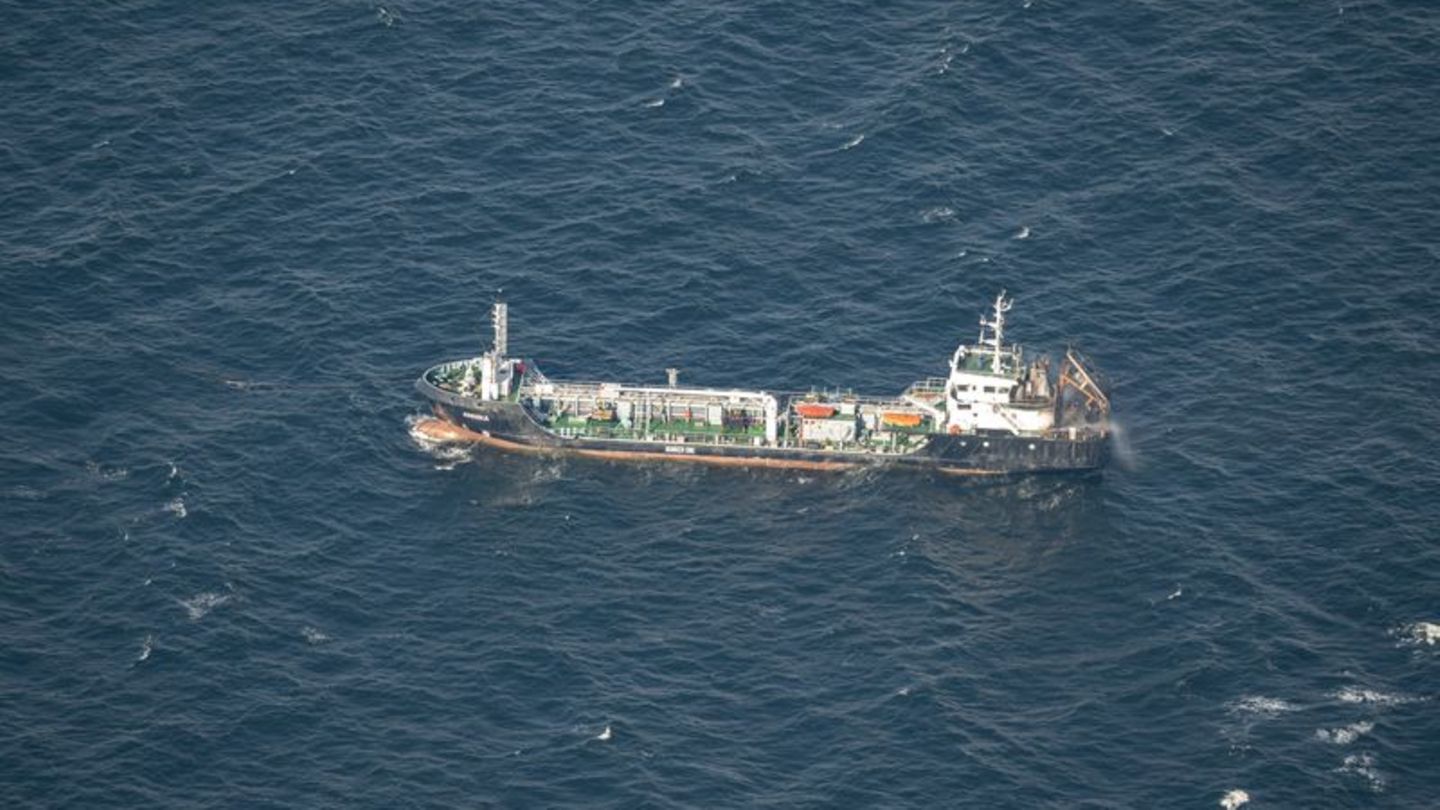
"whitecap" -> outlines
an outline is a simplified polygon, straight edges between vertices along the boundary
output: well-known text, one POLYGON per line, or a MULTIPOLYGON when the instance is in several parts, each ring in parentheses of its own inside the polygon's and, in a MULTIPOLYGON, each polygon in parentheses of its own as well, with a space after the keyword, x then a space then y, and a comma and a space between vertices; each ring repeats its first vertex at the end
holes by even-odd
POLYGON ((663 106, 665 103, 665 99, 661 98, 659 99, 655 99, 645 102, 644 106, 648 108, 657 108, 663 106))
POLYGON ((1347 687, 1333 694, 1335 698, 1345 703, 1362 703, 1386 706, 1400 705, 1420 701, 1425 699, 1409 696, 1353 687, 1347 687))
POLYGON ((683 77, 676 76, 668 85, 670 89, 677 90, 683 87, 684 84, 683 77))
POLYGON ((610 741, 613 737, 613 731, 611 725, 607 724, 601 732, 596 735, 595 739, 604 742, 610 741))
POLYGON ((1225 810, 1236 810, 1250 801, 1250 797, 1247 791, 1237 788, 1229 791, 1223 795, 1219 802, 1219 806, 1225 810))
POLYGON ((301 633, 304 638, 309 644, 316 645, 323 643, 329 640, 329 636, 316 628, 311 626, 306 626, 302 628, 301 633))
POLYGON ((1013 238, 1018 240, 1022 240, 1030 238, 1031 230, 1028 225, 1022 225, 1013 238))
POLYGON ((88 472, 105 480, 110 481, 123 480, 129 476, 130 472, 127 468, 121 467, 111 467, 92 460, 86 462, 85 466, 88 472))
POLYGON ((1286 712, 1294 711, 1297 707, 1284 699, 1261 696, 1245 696, 1228 704, 1229 710, 1233 713, 1252 714, 1264 717, 1273 717, 1286 712))
POLYGON ((1376 767, 1376 760, 1374 756, 1368 753, 1347 755, 1343 761, 1341 767, 1335 770, 1340 773, 1354 774, 1365 778, 1371 790, 1375 792, 1382 792, 1385 784, 1385 779, 1376 767))
POLYGON ((946 206, 938 206, 922 211, 921 215, 922 221, 928 224, 936 221, 953 219, 956 213, 953 208, 946 206))
POLYGON ((164 506, 164 510, 175 515, 177 519, 186 517, 188 514, 182 495, 173 499, 164 506))
POLYGON ((842 150, 850 150, 860 145, 865 140, 865 136, 863 133, 853 138, 842 146, 842 150))
POLYGON ((142 642, 141 651, 138 656, 137 661, 144 661, 148 659, 153 651, 154 639, 153 634, 148 634, 142 642))
POLYGON ((189 617, 192 621, 198 621, 214 609, 228 601, 231 596, 210 592, 204 592, 194 596, 187 600, 181 600, 180 604, 186 609, 189 617))
POLYGON ((1166 600, 1169 601, 1175 600, 1183 595, 1183 586, 1177 586, 1174 592, 1173 592, 1166 597, 1166 600))
POLYGON ((1315 733, 1316 738, 1324 742, 1340 745, 1350 744, 1360 737, 1369 733, 1374 729, 1374 723, 1366 721, 1360 721, 1340 728, 1330 729, 1317 729, 1315 733))
POLYGON ((1416 645, 1423 644, 1433 646, 1440 642, 1440 623, 1434 622, 1416 622, 1399 629, 1401 633, 1405 636, 1400 643, 1416 645))

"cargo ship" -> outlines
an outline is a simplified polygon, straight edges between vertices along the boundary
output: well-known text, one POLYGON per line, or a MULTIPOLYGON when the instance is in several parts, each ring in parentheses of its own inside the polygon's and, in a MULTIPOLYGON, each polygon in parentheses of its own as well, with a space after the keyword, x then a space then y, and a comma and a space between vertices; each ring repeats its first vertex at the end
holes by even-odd
POLYGON ((508 304, 495 302, 492 312, 493 348, 479 357, 443 363, 425 370, 415 385, 434 413, 417 424, 419 433, 437 442, 473 442, 509 451, 643 461, 666 461, 807 470, 840 470, 877 465, 961 475, 995 475, 1099 470, 1110 456, 1110 400, 1104 382, 1081 353, 1068 348, 1054 372, 1048 355, 1029 359, 1021 346, 1004 343, 1006 317, 1014 302, 1002 290, 981 322, 978 340, 960 344, 950 357, 948 375, 918 380, 894 396, 866 396, 847 391, 788 392, 680 385, 677 369, 667 369, 666 383, 648 384, 550 379, 533 361, 508 355, 508 304))

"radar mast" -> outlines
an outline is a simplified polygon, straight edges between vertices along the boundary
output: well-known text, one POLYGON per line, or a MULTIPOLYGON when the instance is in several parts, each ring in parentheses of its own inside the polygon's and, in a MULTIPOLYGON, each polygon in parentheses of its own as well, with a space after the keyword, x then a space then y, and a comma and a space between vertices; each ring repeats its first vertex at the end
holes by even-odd
POLYGON ((1005 315, 1013 306, 1013 299, 1007 299, 1004 289, 997 296, 993 308, 993 320, 981 319, 981 334, 978 342, 983 345, 988 343, 992 350, 992 373, 998 375, 1002 373, 1003 334, 1005 315), (984 336, 987 328, 991 330, 993 337, 987 340, 984 336))

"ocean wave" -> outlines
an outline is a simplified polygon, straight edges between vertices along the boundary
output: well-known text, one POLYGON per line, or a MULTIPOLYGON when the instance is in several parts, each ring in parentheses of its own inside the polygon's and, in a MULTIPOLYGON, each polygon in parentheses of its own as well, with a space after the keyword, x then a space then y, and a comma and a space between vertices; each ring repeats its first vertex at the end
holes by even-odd
POLYGON ((129 477, 130 473, 129 469, 122 467, 115 467, 90 460, 85 463, 86 470, 92 475, 107 481, 119 481, 124 480, 129 477))
POLYGON ((1333 693, 1333 697, 1345 703, 1368 704, 1385 707, 1402 705, 1425 701, 1425 697, 1417 697, 1357 687, 1347 687, 1333 693))
POLYGON ((1367 721, 1357 721, 1341 728, 1327 729, 1317 729, 1315 733, 1316 739, 1333 744, 1344 745, 1350 744, 1360 737, 1368 734, 1374 729, 1374 723, 1367 721))
POLYGON ((180 600, 180 604, 184 607, 191 621, 198 621, 215 609, 229 601, 231 597, 229 594, 222 594, 215 592, 203 592, 184 600, 180 600))
POLYGON ((1268 718, 1277 716, 1284 713, 1295 711, 1297 707, 1292 703, 1283 699, 1263 696, 1246 696, 1227 704, 1229 711, 1236 714, 1257 715, 1268 718))
POLYGON ((1419 645, 1434 646, 1440 642, 1440 623, 1425 621, 1420 621, 1401 627, 1391 633, 1401 637, 1400 644, 1415 646, 1419 645))
POLYGON ((1340 773, 1356 775, 1364 779, 1371 790, 1378 793, 1385 789, 1386 781, 1384 775, 1378 770, 1376 757, 1369 752, 1349 755, 1345 757, 1340 767, 1335 770, 1340 773))
POLYGON ((1219 801, 1219 806, 1225 810, 1236 810, 1249 802, 1250 798, 1248 792, 1242 789, 1232 789, 1224 794, 1219 801))

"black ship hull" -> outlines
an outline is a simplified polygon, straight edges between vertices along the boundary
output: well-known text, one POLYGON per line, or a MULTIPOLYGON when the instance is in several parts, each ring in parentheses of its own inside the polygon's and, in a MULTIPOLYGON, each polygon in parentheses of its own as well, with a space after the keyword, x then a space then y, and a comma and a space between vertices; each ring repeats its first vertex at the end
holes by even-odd
POLYGON ((508 400, 486 401, 441 390, 421 379, 416 388, 430 400, 435 414, 445 427, 431 434, 445 440, 478 442, 510 451, 567 454, 619 460, 657 460, 726 465, 819 470, 838 470, 878 465, 964 475, 990 475, 1080 472, 1101 469, 1109 459, 1108 436, 1082 433, 1072 438, 1063 433, 1035 437, 997 431, 958 434, 928 434, 923 445, 904 453, 877 452, 873 450, 792 446, 713 444, 700 441, 668 441, 664 439, 618 439, 560 435, 537 422, 521 403, 508 400))

